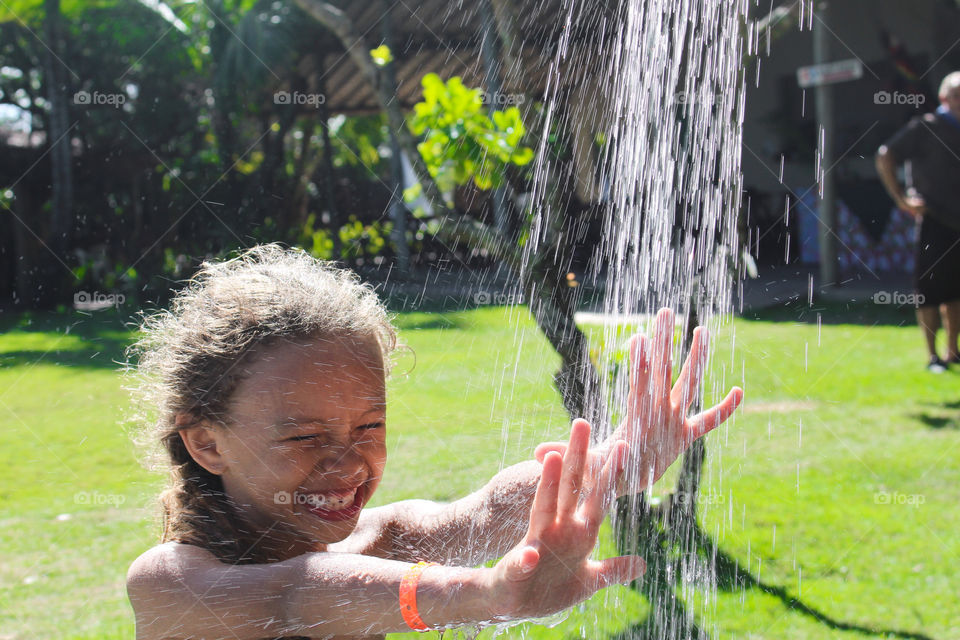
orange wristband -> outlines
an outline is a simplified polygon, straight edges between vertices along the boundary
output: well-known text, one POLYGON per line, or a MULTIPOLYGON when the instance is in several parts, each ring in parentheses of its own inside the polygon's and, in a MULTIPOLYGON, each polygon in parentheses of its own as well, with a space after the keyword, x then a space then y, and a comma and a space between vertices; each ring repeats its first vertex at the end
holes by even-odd
POLYGON ((402 578, 399 590, 399 602, 402 616, 407 625, 415 631, 426 631, 428 627, 421 618, 417 610, 416 591, 420 576, 426 568, 437 565, 437 563, 421 561, 410 568, 402 578))

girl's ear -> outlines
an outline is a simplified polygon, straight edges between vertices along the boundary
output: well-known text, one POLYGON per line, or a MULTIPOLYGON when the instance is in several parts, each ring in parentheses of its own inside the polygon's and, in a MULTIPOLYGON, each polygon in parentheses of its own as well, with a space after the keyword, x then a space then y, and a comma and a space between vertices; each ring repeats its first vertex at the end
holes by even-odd
POLYGON ((198 464, 212 474, 221 475, 226 466, 218 431, 207 425, 203 423, 177 431, 189 453, 198 464))

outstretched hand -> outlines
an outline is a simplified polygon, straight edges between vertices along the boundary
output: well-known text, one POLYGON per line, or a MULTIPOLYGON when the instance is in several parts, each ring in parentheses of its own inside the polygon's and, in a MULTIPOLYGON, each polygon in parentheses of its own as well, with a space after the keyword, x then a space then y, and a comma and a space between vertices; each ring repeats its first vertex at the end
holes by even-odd
POLYGON ((496 616, 510 618, 538 617, 562 610, 587 598, 597 591, 610 585, 632 581, 642 575, 645 564, 636 556, 625 556, 593 561, 588 558, 597 543, 598 530, 615 493, 615 489, 627 459, 628 445, 617 440, 604 452, 590 451, 590 425, 584 420, 574 420, 570 437, 562 454, 553 450, 544 455, 542 472, 531 510, 528 531, 523 541, 506 555, 493 569, 493 592, 498 594, 496 616))
MULTIPOLYGON (((659 479, 668 467, 697 439, 723 423, 738 408, 743 396, 742 390, 735 386, 720 403, 691 417, 687 415, 693 402, 698 398, 708 355, 709 332, 700 326, 694 330, 690 353, 675 384, 671 388, 672 372, 672 346, 674 330, 674 314, 668 309, 661 309, 656 318, 652 338, 637 334, 629 342, 630 361, 629 388, 626 417, 601 449, 608 448, 611 443, 623 440, 631 446, 625 481, 619 488, 619 494, 635 493, 646 489, 659 479)), ((537 447, 535 456, 542 463, 549 452, 564 452, 564 443, 544 443, 537 447)))

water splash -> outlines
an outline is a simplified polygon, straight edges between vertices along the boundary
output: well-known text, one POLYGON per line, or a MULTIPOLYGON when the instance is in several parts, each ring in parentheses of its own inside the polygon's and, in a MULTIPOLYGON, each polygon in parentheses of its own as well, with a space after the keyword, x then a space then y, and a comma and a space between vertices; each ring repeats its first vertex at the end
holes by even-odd
MULTIPOLYGON (((594 282, 603 292, 602 314, 624 318, 649 334, 650 317, 662 306, 673 308, 685 335, 690 319, 715 331, 730 315, 738 252, 737 221, 741 203, 741 146, 746 74, 741 62, 746 54, 755 53, 761 38, 747 26, 748 3, 716 0, 629 0, 613 5, 582 0, 566 0, 559 19, 563 26, 546 88, 543 130, 549 131, 555 118, 562 127, 595 127, 605 140, 597 165, 596 184, 580 191, 597 194, 605 217, 603 239, 595 254, 594 282), (570 73, 587 88, 561 94, 570 81, 570 73)), ((681 532, 671 557, 662 559, 660 575, 679 587, 687 602, 697 602, 697 611, 652 603, 651 620, 658 637, 678 638, 701 634, 716 604, 715 569, 710 558, 699 557, 693 530, 681 532), (691 623, 695 613, 701 626, 691 623)), ((624 413, 620 404, 626 397, 627 380, 602 374, 617 369, 624 336, 613 323, 602 327, 602 348, 596 359, 600 388, 592 388, 593 412, 607 425, 624 413)), ((524 255, 525 266, 555 237, 556 222, 550 199, 554 188, 548 178, 556 171, 543 138, 539 151, 532 197, 534 215, 524 255)), ((715 390, 727 382, 707 379, 704 387, 715 390)), ((633 501, 632 509, 650 508, 650 502, 633 501)), ((618 611, 618 602, 610 600, 606 611, 618 611)), ((684 354, 678 339, 674 361, 684 354)))

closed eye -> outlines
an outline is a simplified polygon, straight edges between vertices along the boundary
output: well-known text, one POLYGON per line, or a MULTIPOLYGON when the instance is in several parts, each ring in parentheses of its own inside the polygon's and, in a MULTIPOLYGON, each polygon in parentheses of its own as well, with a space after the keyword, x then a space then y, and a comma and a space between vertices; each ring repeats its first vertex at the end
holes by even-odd
POLYGON ((362 430, 370 430, 385 427, 385 423, 381 422, 376 422, 378 423, 373 423, 362 425, 358 428, 362 430))
POLYGON ((291 442, 306 441, 315 439, 319 437, 319 434, 312 434, 310 435, 297 436, 286 439, 286 441, 291 442))

